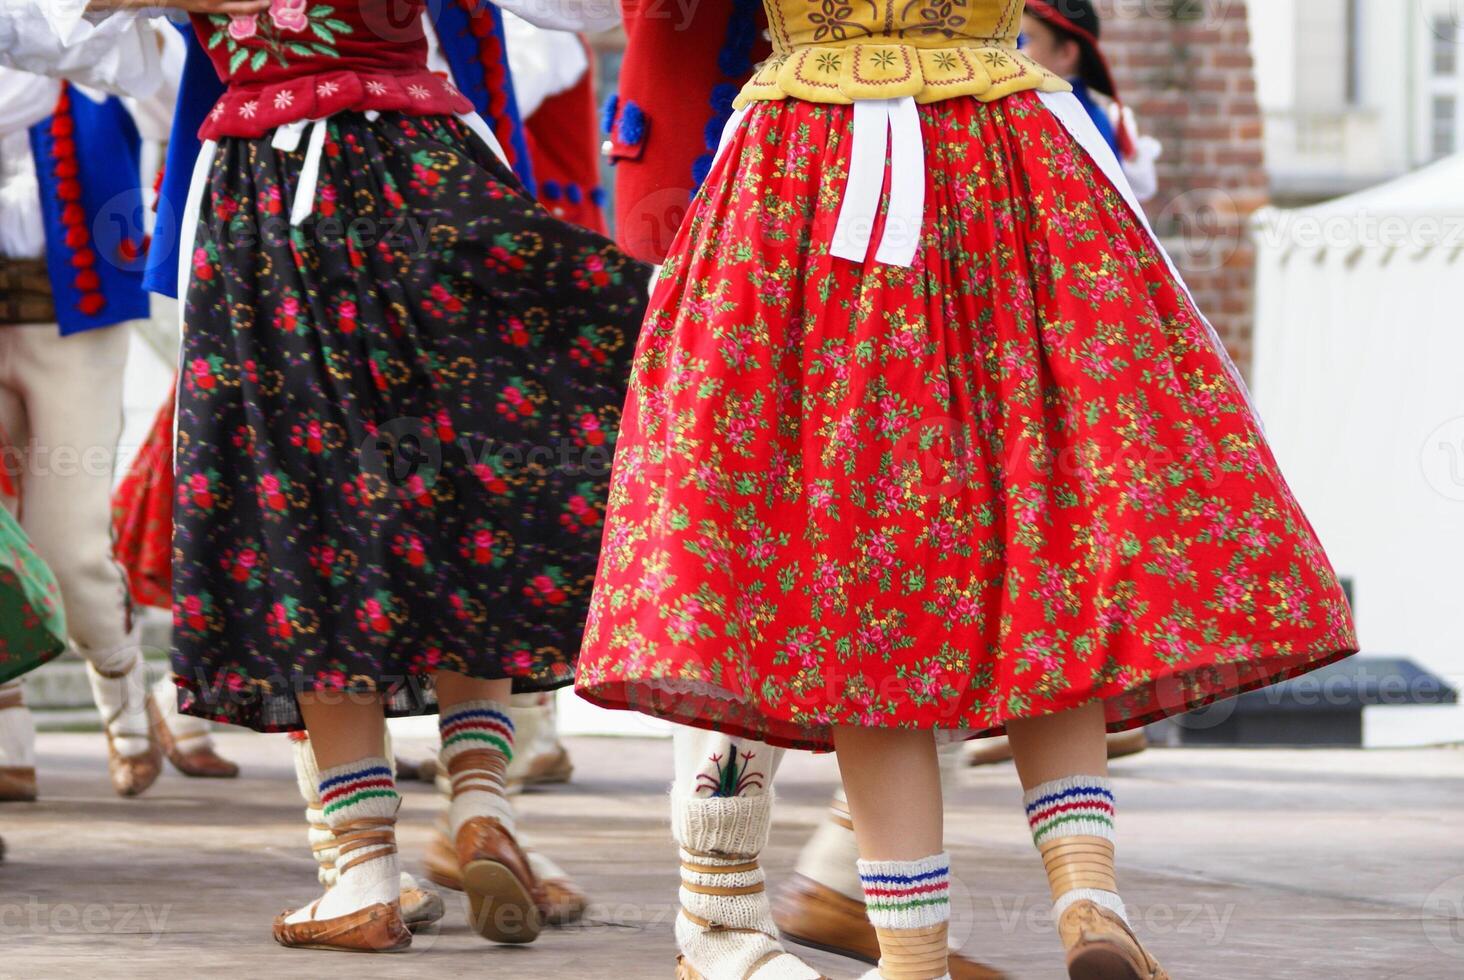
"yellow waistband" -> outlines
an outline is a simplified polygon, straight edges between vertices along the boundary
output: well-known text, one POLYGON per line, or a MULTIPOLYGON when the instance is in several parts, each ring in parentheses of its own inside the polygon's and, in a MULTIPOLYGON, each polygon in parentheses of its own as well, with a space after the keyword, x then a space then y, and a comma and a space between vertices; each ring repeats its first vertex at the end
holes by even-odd
POLYGON ((896 42, 863 41, 851 44, 802 46, 775 54, 761 65, 734 102, 739 108, 756 101, 771 101, 793 98, 822 103, 849 104, 859 100, 912 96, 920 104, 961 96, 972 96, 981 101, 992 101, 1020 91, 1070 92, 1072 86, 1015 48, 975 42, 956 43, 935 47, 896 42))

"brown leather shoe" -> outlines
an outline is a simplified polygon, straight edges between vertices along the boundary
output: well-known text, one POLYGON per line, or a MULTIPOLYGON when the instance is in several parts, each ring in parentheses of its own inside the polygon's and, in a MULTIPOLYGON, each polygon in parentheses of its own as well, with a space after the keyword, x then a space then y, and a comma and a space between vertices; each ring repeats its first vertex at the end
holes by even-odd
POLYGON ((37 800, 37 789, 36 772, 34 767, 0 767, 0 802, 28 802, 37 800))
POLYGON ((1064 912, 1058 923, 1059 936, 1068 951, 1067 967, 1070 980, 1169 980, 1168 975, 1145 949, 1131 930, 1116 914, 1090 901, 1077 901, 1064 912))
POLYGON ((116 750, 110 731, 106 733, 109 759, 109 775, 115 791, 121 796, 130 798, 140 795, 153 785, 161 774, 163 754, 155 738, 150 738, 148 751, 139 756, 121 757, 116 750))
POLYGON ((463 824, 456 837, 455 847, 463 888, 469 899, 472 926, 485 938, 501 943, 530 943, 538 937, 543 925, 536 896, 537 884, 526 857, 512 835, 497 819, 476 816, 463 824))
POLYGON ((193 778, 236 778, 239 772, 238 765, 219 756, 210 745, 201 745, 185 751, 179 745, 194 738, 205 737, 206 733, 176 739, 168 726, 155 697, 149 694, 147 706, 149 720, 154 738, 169 762, 183 775, 193 778))
POLYGON ((578 921, 583 917, 588 903, 587 896, 574 882, 564 879, 546 879, 540 878, 537 892, 538 906, 541 914, 547 924, 555 926, 564 926, 578 921))
POLYGON ((424 855, 424 865, 428 879, 440 886, 455 891, 463 891, 462 880, 456 852, 444 828, 439 827, 430 840, 424 855))
POLYGON ((402 918, 409 931, 414 932, 434 925, 444 917, 445 909, 443 898, 435 891, 418 886, 414 887, 402 887, 400 905, 402 918))
MULTIPOLYGON (((588 906, 587 896, 572 880, 547 878, 536 874, 535 896, 540 913, 545 923, 554 926, 564 926, 580 921, 588 906)), ((462 891, 462 879, 455 852, 443 829, 439 828, 428 843, 423 862, 428 879, 441 887, 457 891, 462 891)), ((531 866, 533 862, 533 855, 526 853, 531 866)))
MULTIPOLYGON (((789 882, 777 891, 773 900, 773 917, 784 939, 790 942, 875 965, 879 958, 879 942, 874 928, 868 921, 864 903, 849 898, 801 874, 795 874, 789 882)), ((953 980, 1002 980, 1005 974, 951 951, 948 969, 953 980)))
POLYGON ((567 750, 563 745, 556 745, 554 751, 537 755, 530 760, 521 774, 513 781, 523 786, 545 785, 567 783, 572 779, 573 765, 567 750))
POLYGON ((273 934, 276 941, 285 947, 355 952, 400 952, 409 948, 412 940, 397 903, 378 903, 346 915, 324 920, 313 918, 318 901, 311 906, 311 919, 293 924, 285 922, 293 910, 282 912, 273 922, 273 934))

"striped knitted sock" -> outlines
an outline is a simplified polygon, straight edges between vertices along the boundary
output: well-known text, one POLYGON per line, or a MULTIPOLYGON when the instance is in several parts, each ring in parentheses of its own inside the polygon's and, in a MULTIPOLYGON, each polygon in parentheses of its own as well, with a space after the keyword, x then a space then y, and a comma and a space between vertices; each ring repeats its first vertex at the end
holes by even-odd
MULTIPOLYGON (((360 847, 349 844, 353 830, 365 829, 373 833, 393 833, 395 818, 400 802, 388 759, 369 757, 352 763, 319 771, 318 792, 321 818, 336 838, 335 883, 320 900, 312 916, 316 919, 331 919, 379 903, 397 902, 400 897, 400 872, 395 843, 375 842, 360 847)), ((312 917, 309 904, 289 917, 289 921, 303 921, 312 917)))
POLYGON ((445 707, 439 718, 442 745, 439 758, 442 771, 447 773, 452 785, 449 821, 453 840, 467 820, 479 817, 497 819, 511 834, 514 830, 514 814, 506 795, 506 772, 514 756, 515 728, 504 704, 489 700, 472 700, 445 707))
POLYGON ((1052 892, 1054 922, 1076 901, 1088 900, 1112 911, 1127 922, 1126 911, 1117 890, 1113 856, 1115 808, 1111 785, 1107 777, 1073 776, 1041 784, 1025 792, 1023 800, 1035 844, 1043 857, 1052 892))
POLYGON ((881 952, 879 976, 904 980, 938 980, 948 977, 948 942, 950 861, 947 852, 912 861, 858 861, 858 867, 868 918, 878 934, 881 952))

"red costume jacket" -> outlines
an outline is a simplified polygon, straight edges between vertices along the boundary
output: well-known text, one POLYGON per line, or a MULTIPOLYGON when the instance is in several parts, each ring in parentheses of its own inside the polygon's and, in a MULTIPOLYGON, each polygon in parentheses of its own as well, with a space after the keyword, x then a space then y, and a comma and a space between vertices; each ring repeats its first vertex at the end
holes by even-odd
POLYGON ((770 46, 763 36, 766 23, 761 0, 704 0, 685 8, 655 0, 621 0, 626 42, 618 93, 605 103, 602 117, 607 153, 615 167, 616 234, 621 246, 638 258, 651 262, 663 261, 693 195, 709 171, 723 126, 732 113, 732 101, 756 64, 770 54, 770 46))

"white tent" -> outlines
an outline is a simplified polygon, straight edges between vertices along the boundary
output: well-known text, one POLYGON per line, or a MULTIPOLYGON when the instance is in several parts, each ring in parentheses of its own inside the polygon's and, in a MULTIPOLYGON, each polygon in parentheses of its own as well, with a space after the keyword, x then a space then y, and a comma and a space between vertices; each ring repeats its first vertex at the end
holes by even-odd
MULTIPOLYGON (((1311 518, 1339 574, 1351 580, 1364 653, 1404 655, 1464 690, 1464 157, 1463 153, 1376 188, 1304 210, 1260 212, 1253 227, 1259 255, 1253 387, 1255 399, 1281 467, 1311 518)), ((1364 713, 1367 745, 1402 745, 1464 740, 1464 707, 1376 707, 1364 713)))

